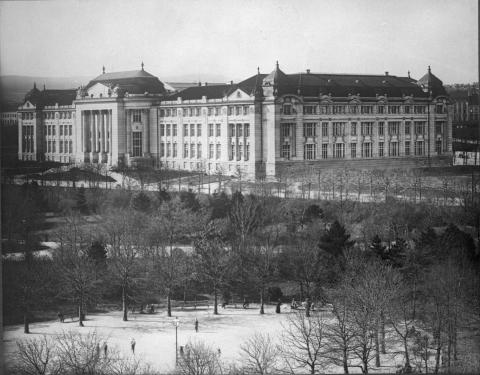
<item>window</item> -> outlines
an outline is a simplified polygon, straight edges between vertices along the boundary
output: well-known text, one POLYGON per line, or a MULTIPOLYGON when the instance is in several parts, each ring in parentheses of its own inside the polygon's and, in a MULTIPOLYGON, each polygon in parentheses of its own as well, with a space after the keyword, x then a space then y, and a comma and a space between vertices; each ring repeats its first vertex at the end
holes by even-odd
POLYGON ((195 124, 190 124, 190 136, 193 137, 195 136, 195 124))
POLYGON ((184 151, 183 156, 184 158, 188 158, 188 149, 189 151, 188 144, 186 143, 184 143, 184 151))
POLYGON ((220 159, 221 155, 221 144, 217 144, 216 147, 216 158, 217 160, 220 159))
POLYGON ((328 144, 322 144, 322 157, 323 159, 327 159, 328 155, 328 144))
POLYGON ((411 112, 411 107, 409 105, 405 105, 404 108, 404 113, 406 114, 410 114, 411 112))
POLYGON ((244 135, 245 137, 249 137, 250 135, 249 128, 249 124, 247 123, 248 124, 244 124, 244 135))
POLYGON ((291 155, 290 154, 290 145, 288 144, 283 144, 281 147, 281 157, 285 159, 289 160, 291 155))
POLYGON ((193 144, 190 144, 190 158, 195 158, 195 144, 191 143, 193 144))
POLYGON ((357 124, 356 122, 352 122, 351 125, 351 133, 350 131, 351 136, 356 136, 357 134, 357 124))
POLYGON ((232 106, 228 106, 228 115, 231 116, 234 114, 234 107, 232 106))
MULTIPOLYGON (((59 128, 59 135, 62 136, 63 136, 63 125, 60 125, 59 128)), ((63 151, 63 146, 62 149, 63 151)))
POLYGON ((201 109, 200 107, 196 107, 195 110, 195 114, 197 117, 201 115, 201 109))
POLYGON ((444 126, 445 123, 442 121, 436 121, 435 124, 435 134, 440 135, 438 134, 442 134, 442 130, 444 126))
POLYGON ((188 136, 188 124, 184 124, 183 135, 184 137, 188 136))
POLYGON ((133 113, 133 122, 141 122, 141 110, 134 110, 132 111, 133 113))
POLYGON ((423 135, 425 134, 425 130, 426 122, 422 121, 415 121, 414 124, 415 130, 415 134, 418 135, 423 135))
POLYGON ((214 146, 213 144, 209 144, 209 159, 213 159, 214 157, 214 146))
POLYGON ((208 135, 209 137, 213 137, 214 135, 214 131, 213 124, 209 124, 208 127, 209 131, 208 129, 208 135))
POLYGON ((281 124, 281 137, 286 138, 291 136, 290 133, 291 133, 290 128, 291 130, 291 124, 281 124))
POLYGON ((216 137, 220 137, 221 135, 221 124, 216 124, 216 137))
POLYGON ((243 137, 243 128, 242 124, 237 124, 236 128, 237 132, 237 137, 243 137))
POLYGON ((172 127, 172 136, 176 137, 177 135, 177 124, 173 124, 172 127))
POLYGON ((425 114, 426 112, 426 106, 421 105, 418 105, 414 106, 414 113, 417 114, 425 114))
POLYGON ((208 109, 208 116, 212 116, 213 114, 213 109, 214 108, 210 107, 208 109))
POLYGON ((361 111, 362 115, 369 115, 373 113, 373 105, 362 105, 360 108, 360 113, 361 111))
POLYGON ((343 122, 334 122, 333 125, 333 132, 335 137, 345 136, 345 123, 343 122))
POLYGON ((165 110, 161 109, 160 108, 159 117, 165 117, 165 110))
POLYGON ((388 113, 391 114, 399 114, 400 112, 400 105, 389 105, 388 108, 388 113))
MULTIPOLYGON (((170 157, 171 155, 171 143, 169 143, 171 142, 167 143, 167 157, 170 157)), ((173 145, 176 146, 176 144, 173 145)), ((175 154, 174 156, 176 156, 175 154)))
POLYGON ((416 141, 415 144, 415 155, 420 156, 424 155, 424 142, 422 141, 416 141))
POLYGON ((233 143, 232 145, 231 143, 230 148, 229 160, 233 160, 234 156, 235 149, 235 145, 233 143))
POLYGON ((437 154, 441 154, 442 152, 442 142, 441 140, 437 140, 435 144, 435 147, 437 154))
POLYGON ((142 132, 135 131, 133 132, 132 133, 132 156, 134 157, 138 157, 142 156, 142 132))
POLYGON ((243 106, 243 115, 248 115, 249 110, 249 106, 243 106))
POLYGON ((388 122, 388 134, 391 135, 397 135, 399 134, 400 122, 388 122))
POLYGON ((368 158, 372 157, 372 144, 370 143, 363 143, 362 146, 362 157, 367 158, 368 158))
POLYGON ((291 115, 292 113, 292 106, 289 104, 284 104, 283 107, 283 114, 286 115, 291 115))
POLYGON ((69 144, 69 153, 72 153, 73 151, 72 142, 70 139, 69 144))
POLYGON ((165 145, 164 143, 160 143, 160 157, 164 157, 165 153, 165 145))
POLYGON ((69 125, 69 135, 72 136, 72 125, 69 125))
POLYGON ((219 116, 220 114, 220 107, 215 107, 214 111, 215 115, 215 116, 219 116))
POLYGON ((437 104, 435 110, 435 111, 437 114, 441 114, 446 113, 445 110, 445 108, 443 104, 437 104))
POLYGON ((230 133, 230 137, 235 137, 235 124, 229 124, 230 133))
POLYGON ((398 156, 398 143, 396 142, 391 142, 389 146, 389 156, 398 156))
POLYGON ((373 131, 373 122, 362 122, 361 125, 361 132, 362 136, 371 136, 373 131))
POLYGON ((188 116, 188 112, 187 108, 182 108, 182 114, 185 118, 186 117, 188 116))
POLYGON ((165 124, 160 124, 160 136, 164 136, 165 134, 165 124))
POLYGON ((248 161, 250 157, 250 146, 248 143, 245 147, 246 151, 245 149, 245 160, 248 161))
POLYGON ((314 144, 305 144, 304 153, 304 159, 307 160, 314 160, 316 157, 316 145, 314 144))
POLYGON ((235 112, 236 116, 238 116, 242 114, 242 107, 238 106, 235 107, 235 112))
POLYGON ((315 137, 316 135, 316 123, 304 123, 303 127, 304 137, 315 137))
POLYGON ((197 124, 197 137, 201 137, 202 133, 202 128, 201 124, 197 124))
POLYGON ((358 112, 358 105, 350 105, 349 108, 349 113, 353 114, 357 114, 358 112))
POLYGON ((351 143, 350 146, 351 153, 351 157, 352 159, 356 158, 357 150, 357 144, 355 143, 351 143))
POLYGON ((177 143, 173 143, 173 157, 177 157, 177 143))
POLYGON ((201 159, 202 157, 202 147, 201 143, 198 143, 197 146, 197 159, 201 159))
POLYGON ((172 125, 168 124, 166 126, 166 136, 170 136, 171 132, 171 126, 172 125))
POLYGON ((344 158, 345 156, 345 145, 342 143, 338 143, 334 144, 334 157, 337 158, 344 158))
POLYGON ((384 157, 384 142, 379 142, 379 157, 384 157))
POLYGON ((323 122, 322 125, 322 137, 328 137, 328 122, 323 122))
POLYGON ((385 109, 384 105, 377 105, 377 113, 379 114, 383 114, 385 113, 385 109))
POLYGON ((59 153, 63 153, 63 142, 61 139, 59 142, 59 153))
POLYGON ((320 108, 320 114, 328 114, 330 113, 329 106, 327 105, 321 105, 320 108))
POLYGON ((405 133, 406 135, 410 135, 410 121, 406 121, 405 124, 405 133))
POLYGON ((384 136, 384 122, 379 122, 378 125, 378 135, 380 136, 384 136))
POLYGON ((307 115, 316 114, 316 106, 311 105, 307 105, 303 107, 303 114, 307 115))
POLYGON ((195 113, 195 109, 193 108, 188 108, 188 113, 190 117, 193 117, 195 113))
POLYGON ((410 141, 405 141, 405 154, 406 156, 410 155, 410 141))
POLYGON ((52 127, 52 135, 55 136, 56 134, 56 127, 54 124, 52 127))
POLYGON ((241 144, 239 144, 237 149, 237 151, 238 149, 237 160, 242 160, 243 158, 243 145, 241 144))
POLYGON ((333 114, 345 114, 346 112, 346 106, 344 105, 335 105, 331 108, 333 109, 333 114))

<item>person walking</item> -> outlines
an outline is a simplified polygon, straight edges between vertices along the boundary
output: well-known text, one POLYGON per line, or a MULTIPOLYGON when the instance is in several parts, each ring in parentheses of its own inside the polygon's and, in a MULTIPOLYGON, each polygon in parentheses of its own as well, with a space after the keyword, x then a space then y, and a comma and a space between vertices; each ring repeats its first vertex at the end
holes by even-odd
POLYGON ((107 342, 104 342, 103 346, 104 356, 106 358, 107 358, 108 348, 107 342))
POLYGON ((100 357, 100 346, 98 342, 97 341, 96 348, 96 359, 97 361, 100 357))
POLYGON ((134 338, 132 338, 131 341, 131 349, 133 354, 135 354, 135 350, 136 342, 134 338))
POLYGON ((198 329, 199 323, 197 318, 195 318, 194 329, 195 327, 195 332, 198 333, 198 329))

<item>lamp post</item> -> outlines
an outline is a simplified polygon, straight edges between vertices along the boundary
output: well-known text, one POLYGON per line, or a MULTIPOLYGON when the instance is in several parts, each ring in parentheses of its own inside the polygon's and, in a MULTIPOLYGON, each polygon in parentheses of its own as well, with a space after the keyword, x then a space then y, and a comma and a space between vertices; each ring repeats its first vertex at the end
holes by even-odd
POLYGON ((178 364, 178 327, 180 322, 177 316, 173 322, 173 323, 175 327, 175 346, 176 348, 175 361, 176 367, 178 364))

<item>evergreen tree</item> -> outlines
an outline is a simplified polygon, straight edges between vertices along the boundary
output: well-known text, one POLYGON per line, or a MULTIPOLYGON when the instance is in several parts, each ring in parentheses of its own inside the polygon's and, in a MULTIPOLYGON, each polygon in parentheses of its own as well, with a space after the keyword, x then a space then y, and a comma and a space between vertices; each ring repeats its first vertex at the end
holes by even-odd
POLYGON ((404 267, 406 258, 406 253, 408 245, 406 241, 401 238, 397 238, 395 242, 392 244, 388 250, 386 259, 387 263, 394 267, 404 267))
POLYGON ((93 261, 94 261, 97 266, 101 266, 106 265, 107 253, 106 247, 105 246, 101 241, 97 240, 92 243, 92 245, 88 248, 87 252, 87 256, 93 261))
POLYGON ((343 257, 344 251, 352 246, 354 242, 350 240, 350 235, 346 231, 345 227, 336 220, 332 224, 330 228, 321 236, 319 245, 320 249, 321 249, 335 257, 343 257))
POLYGON ((182 204, 185 209, 189 209, 194 212, 198 211, 200 208, 200 204, 195 194, 191 191, 184 191, 180 192, 180 200, 182 204))
POLYGON ((166 202, 171 200, 171 197, 167 190, 164 188, 160 189, 159 188, 158 195, 158 201, 161 203, 166 202))
POLYGON ((132 200, 132 207, 137 211, 145 212, 149 212, 151 208, 151 201, 147 194, 143 191, 140 191, 132 200))
POLYGON ((85 189, 82 185, 77 191, 76 198, 76 208, 80 213, 84 214, 88 214, 89 210, 86 198, 85 189))
POLYGON ((383 261, 386 260, 387 256, 386 252, 386 248, 382 243, 382 241, 380 237, 379 237, 377 233, 372 239, 369 248, 373 255, 377 257, 383 261))

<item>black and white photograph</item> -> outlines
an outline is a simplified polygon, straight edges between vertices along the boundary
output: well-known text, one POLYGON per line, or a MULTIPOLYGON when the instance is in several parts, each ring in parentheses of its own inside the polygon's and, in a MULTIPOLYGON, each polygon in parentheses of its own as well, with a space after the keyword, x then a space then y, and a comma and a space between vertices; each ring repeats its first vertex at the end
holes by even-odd
POLYGON ((480 1, 474 0, 31 0, 0 0, 0 80, 1 308, 0 373, 10 375, 149 375, 480 374, 480 164, 479 41, 480 1))

